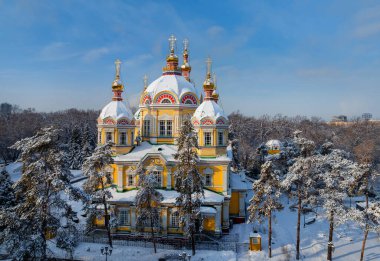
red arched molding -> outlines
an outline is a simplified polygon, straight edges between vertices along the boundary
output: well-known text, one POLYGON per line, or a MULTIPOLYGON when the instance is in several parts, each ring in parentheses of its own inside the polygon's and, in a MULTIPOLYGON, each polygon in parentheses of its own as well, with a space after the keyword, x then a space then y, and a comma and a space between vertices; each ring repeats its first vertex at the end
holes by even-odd
POLYGON ((197 104, 197 100, 196 99, 193 95, 189 94, 186 94, 182 97, 181 102, 181 103, 186 104, 197 104))
POLYGON ((161 94, 156 100, 156 103, 170 103, 166 101, 170 101, 171 104, 172 102, 172 104, 176 102, 174 97, 170 94, 164 93, 165 94, 161 94))

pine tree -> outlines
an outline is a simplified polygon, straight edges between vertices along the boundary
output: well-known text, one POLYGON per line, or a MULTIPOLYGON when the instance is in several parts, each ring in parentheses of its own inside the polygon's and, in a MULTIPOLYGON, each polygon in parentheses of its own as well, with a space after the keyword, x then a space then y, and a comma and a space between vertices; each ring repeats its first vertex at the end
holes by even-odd
POLYGON ((296 259, 300 260, 300 233, 301 213, 303 210, 303 205, 316 202, 316 191, 315 187, 317 178, 317 173, 314 172, 316 160, 313 155, 315 146, 313 141, 300 137, 299 138, 299 133, 295 133, 295 137, 293 142, 297 148, 299 156, 294 159, 294 164, 290 167, 285 179, 282 181, 282 185, 289 193, 289 197, 293 197, 297 198, 297 225, 296 234, 297 238, 296 243, 296 259), (295 187, 295 189, 291 188, 295 187))
POLYGON ((5 168, 0 172, 0 209, 6 209, 14 205, 15 203, 15 196, 14 194, 13 183, 8 173, 5 168))
POLYGON ((83 189, 88 195, 88 200, 85 206, 85 208, 89 214, 87 225, 87 230, 91 229, 94 218, 104 216, 105 223, 105 227, 107 231, 110 246, 112 247, 110 216, 109 205, 107 200, 113 197, 111 193, 107 188, 112 184, 112 173, 107 171, 110 166, 113 162, 111 146, 113 145, 110 141, 109 143, 97 147, 92 155, 86 159, 83 165, 83 173, 87 178, 83 185, 83 189))
POLYGON ((81 156, 82 160, 81 164, 82 164, 84 160, 92 154, 95 148, 95 138, 88 125, 89 124, 86 124, 83 131, 81 147, 82 147, 81 152, 81 156))
POLYGON ((82 155, 81 142, 82 144, 81 137, 81 132, 79 128, 77 127, 73 127, 75 128, 71 131, 71 135, 70 140, 68 146, 68 159, 70 166, 71 169, 75 169, 76 170, 81 168, 83 160, 82 155))
POLYGON ((27 259, 38 259, 45 260, 47 256, 47 240, 49 234, 54 234, 60 227, 61 212, 68 207, 66 200, 62 198, 63 191, 70 199, 77 200, 82 198, 81 191, 71 186, 70 180, 71 176, 62 147, 58 130, 51 127, 39 130, 35 136, 21 140, 15 143, 12 148, 21 151, 21 160, 23 164, 22 176, 14 185, 15 194, 17 199, 17 204, 6 211, 1 212, 0 222, 0 226, 5 227, 1 235, 11 258, 20 260, 27 259))
POLYGON ((147 173, 140 162, 138 166, 136 171, 136 175, 138 175, 138 183, 139 189, 137 193, 135 201, 136 207, 137 219, 137 223, 136 221, 138 227, 145 227, 148 223, 151 229, 151 234, 154 247, 154 252, 157 253, 154 232, 154 230, 160 228, 160 218, 159 207, 160 203, 163 199, 162 194, 156 190, 159 185, 155 175, 151 172, 147 173))
POLYGON ((63 216, 61 219, 61 224, 62 226, 57 230, 56 241, 56 246, 64 250, 68 253, 70 259, 73 259, 73 255, 75 247, 77 246, 78 240, 78 231, 76 225, 77 221, 78 222, 76 214, 72 209, 69 205, 66 210, 63 212, 63 216))
POLYGON ((377 231, 380 227, 379 222, 379 218, 372 214, 375 211, 370 210, 369 201, 369 195, 374 193, 375 177, 377 173, 375 169, 374 158, 376 148, 375 147, 375 142, 372 140, 367 140, 354 148, 354 152, 357 160, 360 164, 361 162, 360 167, 362 171, 354 173, 353 177, 349 177, 349 193, 353 195, 365 195, 365 209, 359 213, 354 213, 353 218, 360 226, 363 230, 364 235, 362 243, 361 254, 360 261, 364 261, 364 255, 366 242, 368 235, 369 231, 377 231))
POLYGON ((348 159, 349 155, 345 151, 334 149, 331 152, 325 155, 321 155, 318 160, 317 167, 317 171, 319 174, 318 184, 319 190, 318 192, 320 200, 326 216, 329 222, 329 240, 328 245, 327 260, 332 260, 333 238, 334 226, 345 223, 347 220, 347 210, 344 205, 344 199, 348 196, 347 191, 348 193, 349 183, 347 177, 354 176, 356 172, 361 172, 360 167, 352 161, 348 159))
POLYGON ((250 222, 257 221, 262 222, 264 218, 268 218, 268 246, 269 258, 273 257, 272 256, 272 215, 274 211, 278 211, 283 209, 280 199, 281 191, 281 183, 278 171, 275 170, 274 163, 269 160, 262 165, 261 170, 260 178, 253 183, 253 189, 254 195, 250 201, 250 206, 247 208, 250 214, 249 219, 250 222))
POLYGON ((178 151, 175 155, 175 159, 178 160, 178 168, 174 175, 175 177, 175 189, 179 192, 179 196, 176 199, 176 203, 179 207, 180 223, 184 231, 185 236, 191 239, 192 249, 192 254, 195 255, 195 240, 194 235, 197 229, 196 223, 199 219, 200 206, 204 197, 203 184, 202 177, 197 168, 198 157, 196 149, 198 148, 198 143, 196 134, 190 120, 185 120, 181 129, 179 137, 177 140, 178 146, 178 151))

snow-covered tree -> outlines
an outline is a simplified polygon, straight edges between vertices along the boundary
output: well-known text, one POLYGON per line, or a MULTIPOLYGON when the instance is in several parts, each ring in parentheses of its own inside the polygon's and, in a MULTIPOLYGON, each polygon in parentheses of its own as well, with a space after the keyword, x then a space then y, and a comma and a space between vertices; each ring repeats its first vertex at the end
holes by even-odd
POLYGON ((61 212, 68 207, 66 200, 62 198, 63 191, 71 200, 78 200, 82 198, 81 191, 71 186, 70 180, 71 175, 67 165, 65 156, 60 139, 59 130, 50 127, 38 131, 35 136, 18 141, 11 147, 20 151, 20 155, 23 166, 21 178, 14 185, 15 194, 17 199, 17 204, 6 211, 2 211, 0 215, 0 226, 5 228, 1 233, 0 237, 4 239, 4 244, 10 254, 11 258, 19 260, 32 259, 45 260, 47 256, 47 240, 50 234, 54 234, 60 227, 61 212))
POLYGON ((92 154, 95 148, 95 138, 88 124, 86 124, 83 131, 81 147, 81 156, 83 161, 92 154))
POLYGON ((272 215, 274 211, 278 211, 283 209, 280 199, 281 191, 281 182, 278 171, 275 170, 274 163, 269 160, 264 163, 261 168, 261 173, 259 179, 253 183, 253 189, 254 195, 250 201, 250 205, 248 208, 249 214, 249 221, 252 222, 256 221, 261 222, 266 218, 268 219, 268 249, 270 259, 272 254, 271 248, 272 240, 272 215))
POLYGON ((15 198, 13 186, 13 183, 8 173, 5 168, 0 172, 0 209, 6 209, 14 205, 15 203, 15 198))
POLYGON ((313 155, 315 152, 315 146, 313 141, 300 137, 299 132, 296 132, 293 141, 299 155, 299 156, 294 159, 294 164, 290 167, 285 179, 282 181, 282 185, 289 194, 289 197, 293 197, 297 199, 297 225, 296 234, 297 238, 296 243, 296 259, 300 259, 300 233, 301 213, 305 204, 314 203, 316 202, 316 192, 315 186, 318 175, 315 171, 317 160, 313 155))
POLYGON ((228 140, 229 138, 229 144, 231 148, 232 158, 231 166, 234 171, 238 171, 240 169, 239 156, 239 142, 237 138, 232 124, 229 127, 228 140))
POLYGON ((74 250, 77 245, 78 241, 78 229, 77 231, 76 223, 78 223, 77 214, 76 216, 77 213, 72 210, 71 206, 68 206, 66 210, 63 213, 63 215, 61 219, 61 227, 57 230, 56 237, 56 246, 64 250, 68 253, 70 259, 74 258, 73 257, 74 250))
POLYGON ((71 169, 80 169, 82 165, 83 160, 82 155, 81 142, 82 144, 81 137, 81 133, 79 128, 78 127, 74 127, 71 132, 71 135, 68 146, 68 159, 70 166, 71 169))
POLYGON ((197 228, 196 224, 199 219, 200 208, 203 198, 204 198, 203 183, 202 177, 197 168, 198 157, 196 149, 198 148, 198 143, 197 136, 194 130, 193 126, 189 120, 185 120, 181 128, 179 136, 177 140, 178 146, 178 151, 175 155, 175 159, 178 160, 177 170, 174 174, 175 178, 175 189, 179 192, 179 196, 176 199, 176 203, 179 207, 180 223, 186 236, 191 239, 192 247, 192 254, 195 255, 195 241, 194 234, 197 228))
POLYGON ((361 261, 364 260, 364 254, 367 237, 370 231, 377 231, 380 227, 378 222, 379 220, 375 215, 371 215, 369 207, 369 195, 375 193, 374 188, 375 180, 375 176, 378 174, 375 169, 375 150, 376 152, 375 142, 372 140, 366 140, 354 148, 355 157, 357 161, 361 164, 360 167, 362 171, 354 173, 354 175, 349 178, 349 191, 350 195, 365 195, 365 209, 359 213, 355 213, 355 215, 351 215, 355 218, 354 219, 360 226, 363 230, 364 235, 362 244, 361 255, 361 261), (364 226, 362 225, 364 220, 364 226))
POLYGON ((344 200, 347 196, 349 185, 347 177, 354 176, 356 172, 361 172, 359 165, 348 159, 349 156, 347 152, 333 148, 329 154, 322 155, 318 158, 317 169, 316 171, 319 172, 319 178, 318 182, 319 192, 319 199, 321 202, 326 216, 329 222, 329 236, 327 260, 332 260, 333 238, 334 225, 345 223, 347 220, 347 210, 344 205, 344 200))
POLYGON ((136 171, 136 175, 138 175, 138 185, 139 189, 137 193, 135 201, 136 207, 137 220, 136 222, 138 227, 143 227, 150 226, 151 230, 151 234, 154 247, 154 252, 157 253, 154 231, 160 228, 160 219, 159 206, 163 198, 162 194, 155 189, 159 186, 156 176, 152 172, 148 172, 143 166, 141 161, 138 166, 136 171))
POLYGON ((112 247, 111 229, 110 222, 110 214, 111 216, 110 207, 107 200, 113 197, 108 188, 112 183, 112 174, 109 170, 110 166, 113 162, 111 146, 113 145, 110 141, 109 143, 97 147, 91 156, 86 158, 85 162, 83 164, 83 173, 87 178, 83 185, 84 190, 88 196, 88 200, 85 205, 85 208, 88 214, 87 230, 91 229, 93 224, 94 218, 104 217, 105 223, 105 227, 107 231, 110 246, 112 247))

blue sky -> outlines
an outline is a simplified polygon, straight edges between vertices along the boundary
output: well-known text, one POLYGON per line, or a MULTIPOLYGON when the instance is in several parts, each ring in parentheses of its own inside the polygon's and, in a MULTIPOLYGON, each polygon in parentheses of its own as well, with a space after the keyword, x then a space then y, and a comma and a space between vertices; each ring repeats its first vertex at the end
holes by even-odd
POLYGON ((139 93, 143 87, 143 75, 148 74, 150 82, 160 76, 168 48, 167 38, 173 33, 178 39, 178 51, 182 50, 181 43, 186 36, 190 42, 190 60, 193 68, 192 79, 200 89, 205 73, 205 59, 209 54, 213 60, 213 70, 217 76, 222 105, 227 113, 238 110, 247 115, 273 114, 319 116, 329 120, 332 115, 343 114, 350 116, 360 115, 364 112, 372 112, 375 118, 380 118, 380 1, 326 1, 322 0, 310 1, 110 1, 0 1, 0 101, 35 108, 39 111, 52 111, 74 107, 86 109, 101 109, 111 98, 110 86, 114 77, 114 59, 122 59, 122 76, 126 89, 125 96, 132 105, 136 104, 139 93))

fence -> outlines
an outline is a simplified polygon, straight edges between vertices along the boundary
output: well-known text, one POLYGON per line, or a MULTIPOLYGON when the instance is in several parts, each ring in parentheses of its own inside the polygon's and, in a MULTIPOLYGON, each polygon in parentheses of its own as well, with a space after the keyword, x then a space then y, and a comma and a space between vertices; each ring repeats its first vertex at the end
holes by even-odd
MULTIPOLYGON (((196 249, 201 250, 231 251, 239 253, 241 251, 246 251, 248 248, 248 243, 238 243, 238 235, 234 236, 230 235, 225 239, 221 240, 205 241, 196 241, 196 249), (232 241, 226 241, 228 240, 234 240, 232 241)), ((145 237, 141 237, 130 235, 117 235, 113 237, 112 244, 117 245, 135 247, 153 248, 153 243, 150 238, 145 237)), ((177 238, 156 238, 156 247, 160 249, 175 250, 191 249, 191 244, 189 240, 177 238)), ((81 234, 78 238, 79 242, 106 244, 108 243, 108 238, 101 235, 92 236, 88 236, 81 234)))

